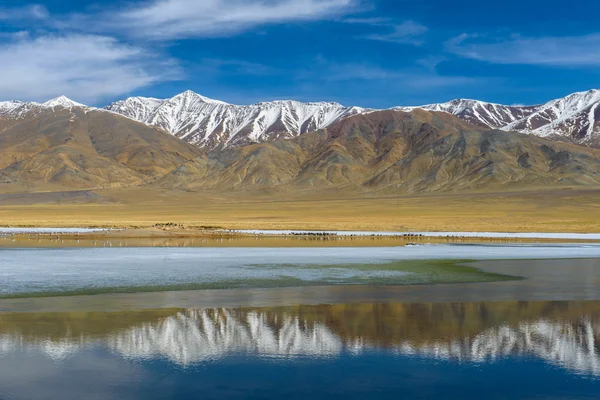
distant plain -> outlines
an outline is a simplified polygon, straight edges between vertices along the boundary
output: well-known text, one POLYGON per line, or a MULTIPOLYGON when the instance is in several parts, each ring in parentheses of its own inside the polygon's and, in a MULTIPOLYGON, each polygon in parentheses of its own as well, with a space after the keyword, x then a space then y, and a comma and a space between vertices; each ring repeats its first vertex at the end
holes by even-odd
POLYGON ((185 225, 185 231, 155 231, 155 235, 194 235, 199 230, 208 228, 237 229, 361 230, 376 231, 469 231, 514 232, 600 232, 600 188, 524 188, 512 191, 451 192, 400 196, 383 192, 361 196, 343 189, 287 193, 275 191, 230 192, 226 193, 209 192, 159 191, 150 186, 125 189, 109 189, 59 196, 55 193, 22 194, 7 201, 0 200, 0 225, 52 227, 63 226, 84 227, 93 226, 148 229, 157 224, 171 223, 185 225))

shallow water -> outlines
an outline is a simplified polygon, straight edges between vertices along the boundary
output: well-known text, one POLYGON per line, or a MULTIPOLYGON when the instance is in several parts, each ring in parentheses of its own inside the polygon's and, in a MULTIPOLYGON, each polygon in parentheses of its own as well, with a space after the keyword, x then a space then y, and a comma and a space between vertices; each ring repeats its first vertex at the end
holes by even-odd
POLYGON ((472 259, 472 266, 486 273, 519 276, 521 280, 478 283, 394 286, 356 285, 208 290, 0 300, 0 399, 93 398, 97 399, 282 398, 298 399, 317 398, 523 399, 528 398, 597 399, 600 392, 600 245, 447 245, 396 247, 299 248, 41 248, 0 249, 0 292, 7 293, 56 290, 64 287, 115 286, 176 282, 248 280, 281 277, 338 284, 359 279, 401 280, 418 273, 386 269, 386 263, 402 260, 417 265, 424 260, 472 259))
POLYGON ((424 246, 365 248, 79 248, 57 249, 0 249, 0 295, 12 295, 21 293, 56 292, 95 288, 159 286, 194 284, 221 285, 217 287, 261 286, 260 282, 270 281, 269 286, 290 286, 290 282, 305 284, 318 283, 346 284, 360 282, 367 284, 372 280, 380 278, 401 279, 409 274, 405 272, 386 269, 385 263, 401 260, 422 260, 469 259, 473 260, 549 258, 600 258, 600 245, 428 245, 424 246), (369 263, 371 268, 362 269, 351 266, 369 263))
POLYGON ((105 398, 185 399, 192 398, 360 398, 483 399, 560 398, 596 399, 600 390, 600 302, 552 302, 414 303, 374 303, 264 308, 200 308, 104 313, 0 314, 0 399, 105 398))

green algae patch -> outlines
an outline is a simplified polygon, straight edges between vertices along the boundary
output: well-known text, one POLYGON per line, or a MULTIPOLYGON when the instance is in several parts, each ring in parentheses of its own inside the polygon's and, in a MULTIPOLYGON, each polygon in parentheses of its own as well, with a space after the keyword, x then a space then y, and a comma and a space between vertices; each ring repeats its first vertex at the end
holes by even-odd
POLYGON ((402 260, 390 262, 359 264, 319 264, 311 265, 283 264, 253 265, 242 267, 251 277, 242 276, 238 278, 170 284, 117 286, 98 286, 53 288, 47 292, 43 290, 0 295, 0 299, 29 298, 115 294, 225 289, 249 289, 324 286, 362 285, 381 286, 422 285, 508 281, 523 279, 519 277, 487 272, 468 265, 471 260, 402 260), (256 277, 256 271, 265 273, 266 277, 256 277))

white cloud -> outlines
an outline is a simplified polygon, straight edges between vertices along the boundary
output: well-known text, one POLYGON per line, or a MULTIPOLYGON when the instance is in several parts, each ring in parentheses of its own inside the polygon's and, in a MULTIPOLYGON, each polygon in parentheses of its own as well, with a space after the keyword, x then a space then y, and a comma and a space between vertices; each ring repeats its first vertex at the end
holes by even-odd
POLYGON ((251 76, 276 74, 282 72, 277 69, 263 64, 250 62, 244 60, 228 59, 204 58, 199 61, 198 66, 194 71, 201 71, 206 74, 219 75, 244 75, 251 76))
POLYGON ((0 21, 15 20, 45 19, 49 17, 49 13, 45 6, 39 4, 29 5, 29 6, 14 8, 0 8, 0 21))
POLYGON ((423 44, 423 37, 428 31, 427 27, 416 22, 409 20, 397 25, 391 25, 391 32, 367 35, 366 38, 368 39, 381 41, 419 45, 423 44))
POLYGON ((353 24, 376 25, 393 25, 390 18, 384 17, 361 17, 357 18, 346 18, 341 22, 353 24))
POLYGON ((384 68, 366 63, 338 63, 326 60, 322 58, 318 58, 315 62, 315 67, 299 75, 300 78, 306 80, 347 81, 352 82, 357 81, 379 81, 395 87, 401 86, 405 88, 418 89, 431 89, 480 83, 482 81, 478 78, 459 76, 441 75, 433 70, 418 68, 384 68))
POLYGON ((124 31, 131 36, 159 40, 165 40, 195 37, 210 37, 231 35, 258 26, 303 21, 321 20, 336 17, 356 9, 359 0, 195 0, 154 0, 148 4, 133 7, 117 14, 102 18, 98 28, 103 29, 124 31))
POLYGON ((491 41, 486 37, 475 35, 464 34, 450 40, 447 44, 447 50, 463 57, 496 64, 539 65, 566 67, 593 67, 600 66, 600 34, 593 34, 581 36, 559 37, 540 37, 536 38, 516 36, 506 39, 491 41))
POLYGON ((3 98, 42 101, 61 95, 66 95, 82 102, 92 103, 104 98, 124 94, 159 81, 173 78, 178 69, 171 60, 161 61, 141 48, 123 44, 110 37, 91 35, 67 35, 65 36, 46 36, 34 38, 28 37, 0 45, 0 94, 3 98))

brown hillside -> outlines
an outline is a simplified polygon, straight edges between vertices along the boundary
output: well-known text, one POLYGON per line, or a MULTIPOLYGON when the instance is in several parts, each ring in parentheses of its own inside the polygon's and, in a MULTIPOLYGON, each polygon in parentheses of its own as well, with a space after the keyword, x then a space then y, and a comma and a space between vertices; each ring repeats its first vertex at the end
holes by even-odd
POLYGON ((184 143, 159 129, 145 125, 106 111, 91 111, 83 108, 75 107, 71 109, 61 108, 49 109, 17 119, 0 120, 0 182, 25 183, 29 185, 50 184, 68 188, 90 188, 138 185, 161 177, 199 154, 197 149, 184 143))
POLYGON ((178 168, 159 182, 164 187, 186 189, 245 190, 272 188, 287 191, 343 187, 359 191, 390 190, 396 192, 420 192, 524 186, 587 185, 600 183, 600 150, 547 140, 533 136, 517 133, 482 129, 471 125, 449 114, 416 110, 409 113, 398 111, 385 111, 355 116, 334 124, 329 129, 303 135, 295 139, 274 141, 215 152, 197 158, 178 168))

